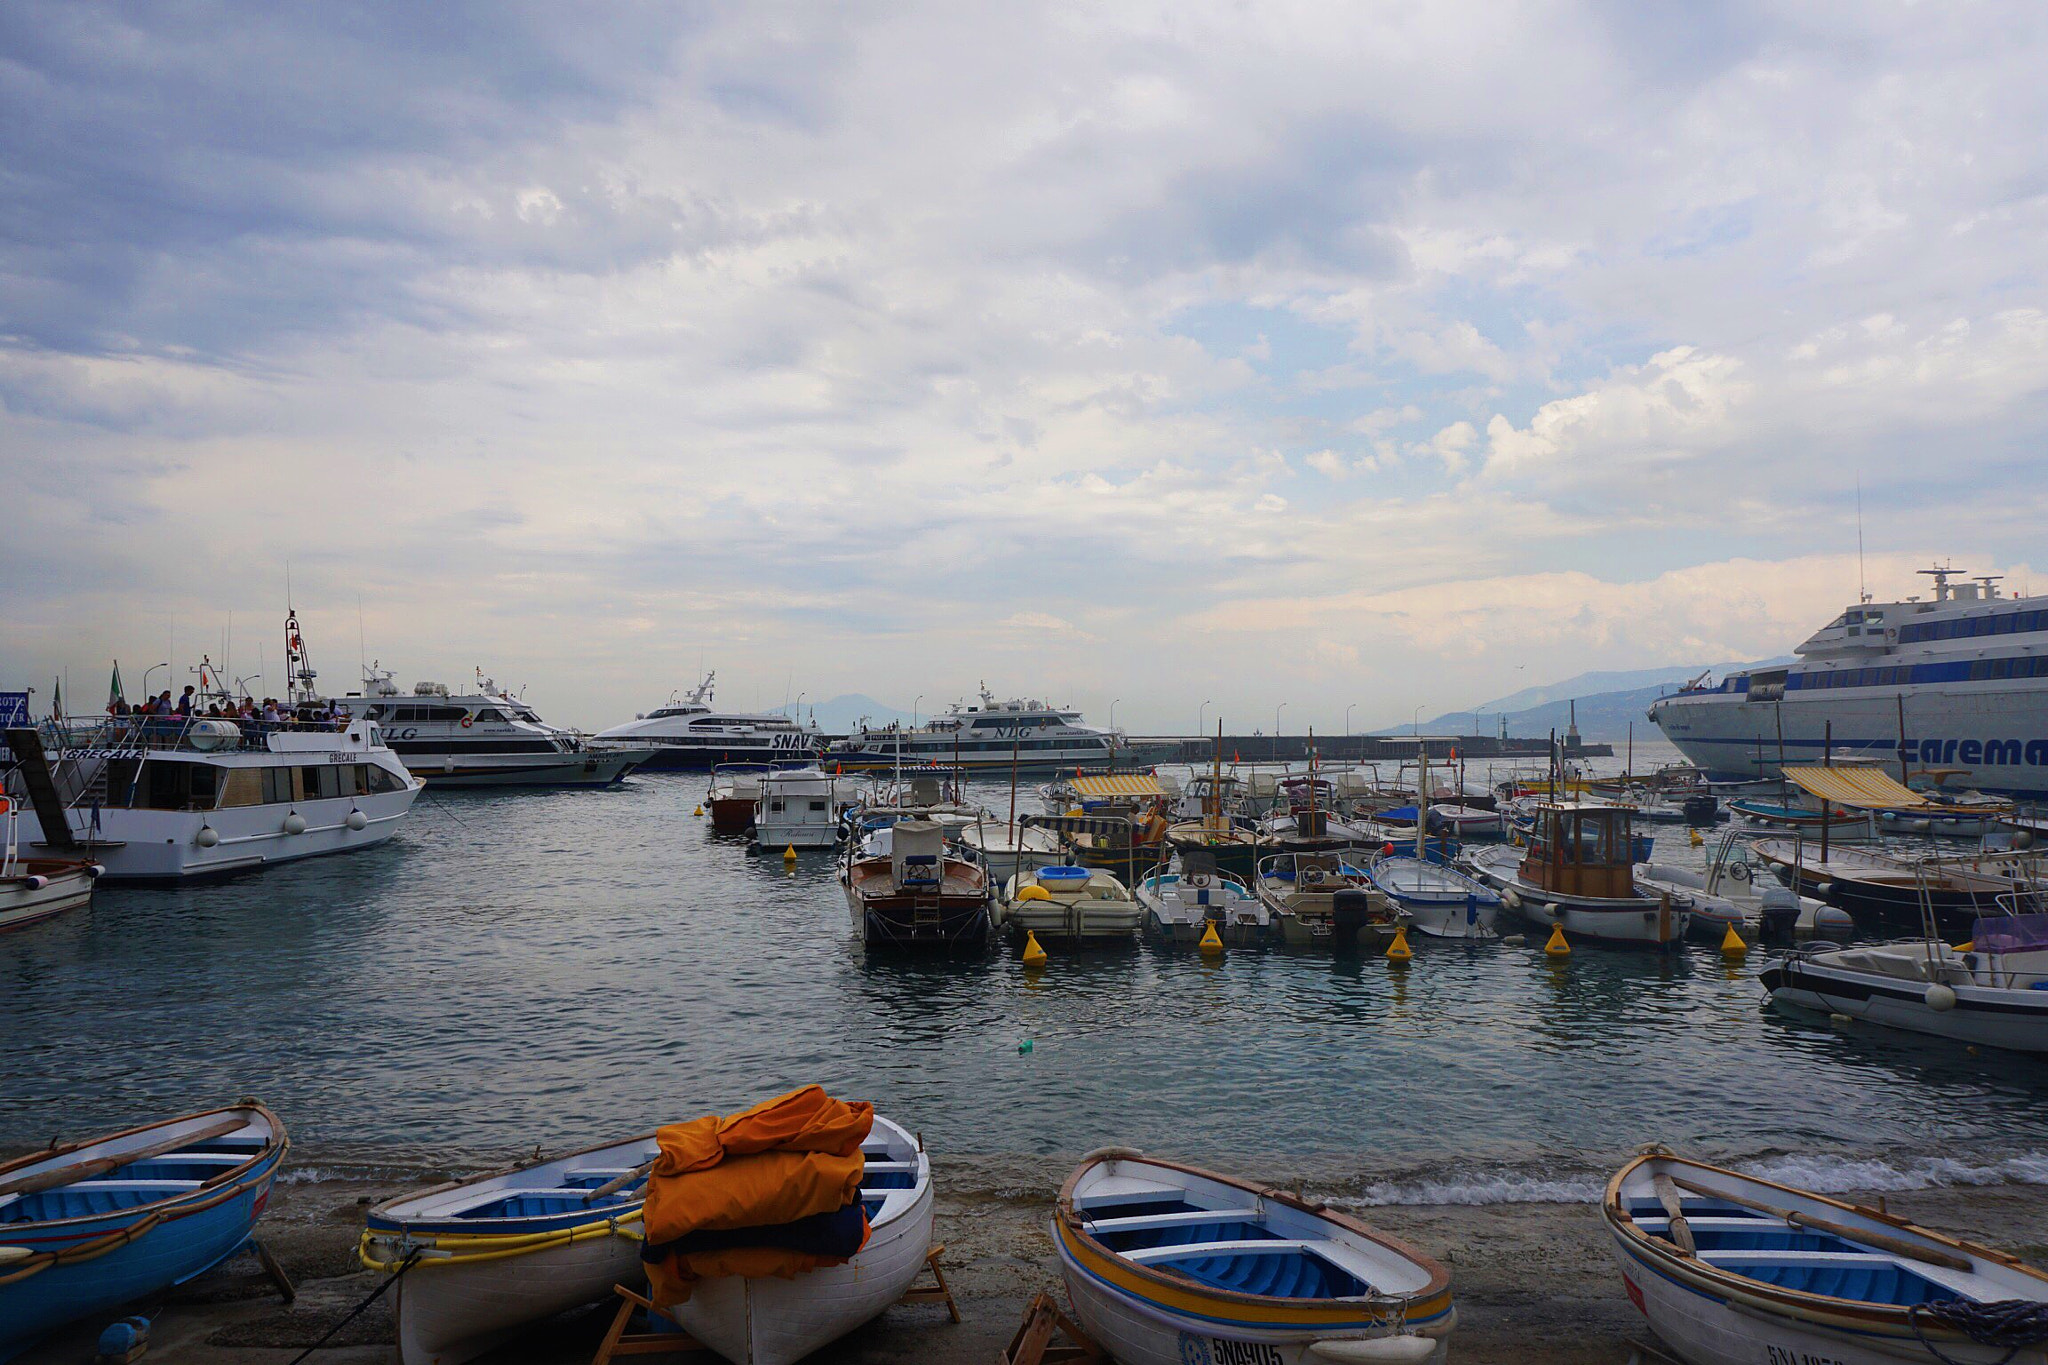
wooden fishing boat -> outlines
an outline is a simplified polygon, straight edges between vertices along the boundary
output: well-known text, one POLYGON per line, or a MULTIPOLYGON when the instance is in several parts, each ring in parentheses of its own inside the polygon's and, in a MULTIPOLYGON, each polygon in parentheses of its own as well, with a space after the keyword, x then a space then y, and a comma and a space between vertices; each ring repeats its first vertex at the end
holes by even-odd
POLYGON ((1272 917, 1279 940, 1292 946, 1318 946, 1349 949, 1385 947, 1405 920, 1399 908, 1373 886, 1364 868, 1364 857, 1348 849, 1330 852, 1291 852, 1272 855, 1260 861, 1254 889, 1272 917))
POLYGON ((1146 912, 1121 881, 1105 870, 1069 866, 1047 866, 1020 873, 1007 881, 990 915, 995 928, 1020 939, 1029 932, 1043 939, 1068 939, 1077 941, 1129 939, 1143 927, 1146 912))
POLYGON ((52 1330, 185 1283, 233 1254, 247 1242, 289 1145, 283 1124, 261 1104, 245 1102, 126 1130, 90 1141, 59 1146, 0 1164, 0 1360, 9 1359, 52 1330))
POLYGON ((1268 941, 1277 933, 1267 907, 1241 879, 1217 868, 1200 853, 1159 865, 1133 888, 1135 897, 1145 910, 1148 931, 1171 943, 1198 944, 1212 925, 1225 947, 1250 946, 1268 941))
POLYGON ((860 1251, 844 1264, 805 1271, 792 1278, 727 1276, 697 1280, 687 1301, 662 1307, 666 1313, 699 1340, 736 1365, 790 1365, 871 1320, 902 1297, 924 1265, 931 1246, 934 1206, 928 1155, 903 1127, 878 1115, 862 1148, 865 1161, 860 1195, 871 1231, 860 1251))
POLYGON ((1502 903, 1500 896, 1492 889, 1451 865, 1412 856, 1379 856, 1365 871, 1373 886, 1406 915, 1414 930, 1434 938, 1492 939, 1497 936, 1496 923, 1502 903))
POLYGON ((862 941, 871 947, 925 951, 977 951, 986 948, 990 928, 988 876, 980 865, 946 854, 943 827, 932 820, 908 819, 891 826, 889 853, 850 862, 845 870, 845 890, 855 929, 862 941))
POLYGON ((5 817, 5 841, 0 853, 0 933, 26 926, 90 903, 95 883, 105 870, 101 864, 87 859, 19 856, 19 817, 11 799, 0 795, 0 811, 5 817))
POLYGON ((1637 1157, 1609 1181, 1602 1206, 1628 1294, 1662 1340, 1691 1365, 1723 1365, 1730 1361, 1888 1365, 1912 1362, 1958 1365, 2040 1364, 2045 1358, 2040 1341, 2013 1349, 1978 1344, 1990 1316, 1984 1305, 2048 1304, 2048 1277, 2010 1256, 1918 1227, 1891 1215, 1672 1155, 1637 1157))
POLYGON ((1588 801, 1545 802, 1535 807, 1536 827, 1526 850, 1500 846, 1465 854, 1464 864, 1482 881, 1498 890, 1505 905, 1542 927, 1559 926, 1567 936, 1604 942, 1668 948, 1684 940, 1690 913, 1666 896, 1645 896, 1633 882, 1635 841, 1627 807, 1588 801))
POLYGON ((1188 1362, 1256 1362, 1260 1365, 1335 1365, 1338 1361, 1441 1365, 1455 1318, 1449 1273, 1422 1252, 1343 1214, 1280 1190, 1120 1149, 1109 1149, 1087 1156, 1062 1186, 1050 1228, 1080 1324, 1122 1365, 1184 1365, 1188 1362))
POLYGON ((755 826, 758 818, 764 777, 779 770, 781 765, 757 762, 717 763, 712 769, 705 800, 714 832, 742 836, 755 826))
POLYGON ((639 1257, 639 1232, 647 1169, 659 1150, 652 1134, 535 1163, 435 1186, 380 1203, 369 1211, 358 1253, 366 1267, 388 1273, 412 1263, 390 1292, 402 1365, 459 1365, 513 1338, 525 1325, 610 1295, 612 1284, 638 1285, 644 1278, 639 1257))

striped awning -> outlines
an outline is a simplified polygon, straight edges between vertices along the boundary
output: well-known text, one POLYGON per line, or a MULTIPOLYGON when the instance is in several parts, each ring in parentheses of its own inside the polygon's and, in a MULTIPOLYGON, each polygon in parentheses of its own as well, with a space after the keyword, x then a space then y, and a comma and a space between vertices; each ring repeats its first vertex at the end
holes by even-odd
POLYGON ((1868 766, 1784 766, 1783 773, 1786 778, 1816 797, 1846 808, 1870 810, 1917 808, 1939 804, 1909 789, 1883 770, 1868 766))
POLYGON ((1078 776, 1069 780, 1068 784, 1077 795, 1088 800, 1115 798, 1146 798, 1167 795, 1155 776, 1148 774, 1109 774, 1111 775, 1078 776))

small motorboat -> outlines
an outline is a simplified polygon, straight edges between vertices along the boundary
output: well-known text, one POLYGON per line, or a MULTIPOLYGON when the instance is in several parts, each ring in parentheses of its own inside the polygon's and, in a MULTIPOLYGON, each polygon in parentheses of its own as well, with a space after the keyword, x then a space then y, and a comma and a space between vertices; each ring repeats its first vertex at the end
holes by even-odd
POLYGON ((1972 855, 1914 854, 1869 847, 1823 846, 1818 840, 1782 838, 1759 839, 1752 847, 1753 855, 1801 893, 1815 895, 1848 912, 1860 926, 1878 933, 1911 934, 1923 931, 1925 913, 1931 910, 1939 933, 1959 940, 1968 935, 1978 917, 1997 913, 2002 898, 2048 885, 2048 865, 2037 852, 2015 851, 1972 855))
POLYGON ((1924 939, 1793 952, 1766 964, 1759 980, 1774 1001, 1965 1042, 2036 1053, 2048 1052, 2048 914, 2030 913, 1977 919, 1970 942, 1958 949, 1930 934, 1924 939))
POLYGON ((1020 938, 1029 933, 1045 938, 1081 941, 1128 939, 1142 929, 1146 912, 1122 882, 1105 870, 1071 866, 1048 866, 1017 874, 1007 881, 990 915, 995 928, 1020 938))
POLYGON ((401 1365, 459 1365, 502 1344, 532 1322, 608 1297, 615 1283, 642 1283, 639 1231, 648 1166, 657 1154, 655 1138, 649 1135, 524 1166, 451 1182, 382 1202, 370 1210, 358 1252, 365 1266, 389 1274, 413 1262, 391 1291, 401 1365))
POLYGON ((1489 939, 1497 937, 1496 922, 1503 901, 1494 890, 1453 866, 1410 856, 1381 856, 1367 866, 1366 874, 1375 888, 1408 916, 1413 928, 1426 936, 1442 938, 1489 939))
POLYGON ((764 777, 780 769, 773 763, 738 762, 717 764, 712 769, 705 800, 714 832, 722 834, 743 835, 757 824, 764 777))
POLYGON ((19 817, 11 799, 0 795, 0 810, 5 816, 5 843, 0 852, 0 932, 25 927, 70 909, 89 904, 95 883, 106 869, 93 860, 19 856, 19 817))
POLYGON ((870 1232, 858 1253, 842 1264, 806 1270, 791 1278, 731 1275, 698 1280, 684 1302, 662 1305, 663 1311, 699 1340, 735 1365, 790 1365, 875 1318, 902 1297, 925 1264, 931 1248, 934 1206, 929 1159, 916 1139, 899 1125, 877 1114, 861 1149, 865 1162, 859 1191, 870 1232))
MULTIPOLYGON (((1432 805, 1427 808, 1427 821, 1430 832, 1465 839, 1504 837, 1507 831, 1505 819, 1500 811, 1452 804, 1432 805)), ((1409 804, 1382 808, 1372 813, 1376 823, 1410 833, 1422 816, 1418 805, 1409 804)))
POLYGON ((1278 933, 1265 904, 1235 875, 1220 870, 1201 853, 1193 853, 1158 866, 1133 888, 1135 897, 1145 910, 1148 930, 1171 943, 1198 944, 1211 925, 1226 948, 1264 943, 1278 933))
POLYGON ((1665 1153, 1636 1158, 1610 1180, 1601 1206, 1629 1296, 1664 1343, 1691 1365, 1724 1365, 1729 1361, 1828 1362, 1832 1365, 1994 1364, 2015 1359, 2037 1365, 2043 1358, 2040 1340, 2009 1350, 2022 1336, 1992 1346, 1981 1344, 1995 1319, 2026 1303, 2048 1304, 2048 1276, 2013 1257, 1931 1231, 1885 1213, 1665 1153))
POLYGON ((104 1313, 186 1282, 231 1256, 248 1241, 289 1144, 282 1122, 261 1104, 246 1101, 43 1151, 0 1164, 0 1360, 9 1359, 64 1324, 104 1313))
POLYGON ((1058 834, 1033 823, 979 819, 960 827, 953 839, 972 859, 986 868, 992 885, 1003 885, 1022 872, 1059 864, 1064 861, 1065 848, 1058 834))
POLYGON ((849 861, 844 871, 846 896, 857 934, 869 947, 925 951, 981 951, 989 938, 989 883, 985 868, 946 853, 944 827, 929 819, 907 819, 888 827, 888 853, 849 861))
POLYGON ((1637 887, 1650 894, 1666 895, 1690 912, 1689 930, 1695 938, 1719 943, 1731 927, 1744 939, 1787 944, 1798 938, 1850 935, 1855 925, 1848 913, 1815 897, 1802 896, 1780 885, 1770 874, 1767 866, 1748 859, 1748 846, 1738 833, 1725 834, 1705 869, 1660 862, 1638 862, 1633 869, 1637 887))
POLYGON ((1122 1365, 1186 1365, 1190 1361, 1302 1365, 1377 1362, 1387 1365, 1441 1365, 1456 1318, 1449 1273, 1425 1253, 1348 1216, 1284 1191, 1121 1149, 1106 1149, 1086 1157, 1061 1188, 1050 1229, 1080 1325, 1122 1365))
POLYGON ((1382 948, 1390 943, 1406 918, 1398 906, 1373 886, 1365 870, 1365 858, 1356 850, 1280 853, 1261 860, 1253 887, 1272 917, 1276 938, 1292 946, 1322 946, 1337 949, 1382 948))
POLYGON ((1498 890, 1505 905, 1540 926, 1560 928, 1567 936, 1609 943, 1669 948, 1685 939, 1690 914, 1667 895, 1646 895, 1633 881, 1635 843, 1629 807, 1585 800, 1559 800, 1534 807, 1535 824, 1528 848, 1492 847, 1463 855, 1464 864, 1482 881, 1498 890))

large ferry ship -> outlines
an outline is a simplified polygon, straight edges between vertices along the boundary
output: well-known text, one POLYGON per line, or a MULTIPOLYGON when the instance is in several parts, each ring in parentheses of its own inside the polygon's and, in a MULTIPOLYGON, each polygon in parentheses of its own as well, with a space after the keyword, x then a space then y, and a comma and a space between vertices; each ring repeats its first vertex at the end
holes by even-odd
POLYGON ((622 780, 650 755, 646 747, 597 747, 573 732, 544 722, 532 707, 478 672, 476 690, 468 694, 453 694, 445 684, 420 681, 408 697, 393 683, 391 671, 366 668, 363 691, 332 699, 332 707, 350 717, 376 721, 388 743, 412 772, 431 778, 437 788, 498 786, 531 787, 609 786, 622 780))
POLYGON ((1705 676, 1651 705, 1649 717, 1675 746, 1714 779, 1774 778, 1782 763, 1812 763, 1830 754, 1882 758, 1907 778, 2037 799, 2048 798, 2048 596, 2005 597, 1998 590, 1999 575, 1976 576, 1943 567, 1919 571, 1934 579, 1933 598, 1852 605, 1799 646, 1792 665, 1736 671, 1715 682, 1705 676))
POLYGON ((749 762, 813 761, 823 746, 823 736, 814 725, 801 725, 781 713, 730 713, 713 709, 715 670, 688 693, 631 721, 599 732, 590 742, 597 748, 626 747, 649 751, 643 768, 709 769, 724 763, 749 762))
POLYGON ((896 723, 878 727, 863 726, 827 747, 823 764, 850 771, 885 769, 898 765, 930 764, 955 765, 965 769, 1008 770, 1014 762, 1021 772, 1105 765, 1117 757, 1123 741, 1116 732, 1082 724, 1080 713, 1033 700, 997 701, 984 685, 978 706, 959 702, 925 725, 912 728, 896 723))

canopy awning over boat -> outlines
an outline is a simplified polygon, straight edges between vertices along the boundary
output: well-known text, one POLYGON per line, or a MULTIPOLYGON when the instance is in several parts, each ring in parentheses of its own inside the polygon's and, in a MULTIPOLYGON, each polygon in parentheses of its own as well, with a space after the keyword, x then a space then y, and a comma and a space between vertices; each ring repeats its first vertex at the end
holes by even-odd
POLYGON ((1114 798, 1148 798, 1164 796, 1166 792, 1155 776, 1148 774, 1110 774, 1091 776, 1078 776, 1070 780, 1069 785, 1076 794, 1087 801, 1114 798))
POLYGON ((1938 804, 1911 790, 1883 771, 1874 767, 1858 765, 1850 767, 1814 766, 1785 766, 1782 771, 1786 778, 1814 796, 1843 807, 1862 810, 1916 808, 1938 804))

